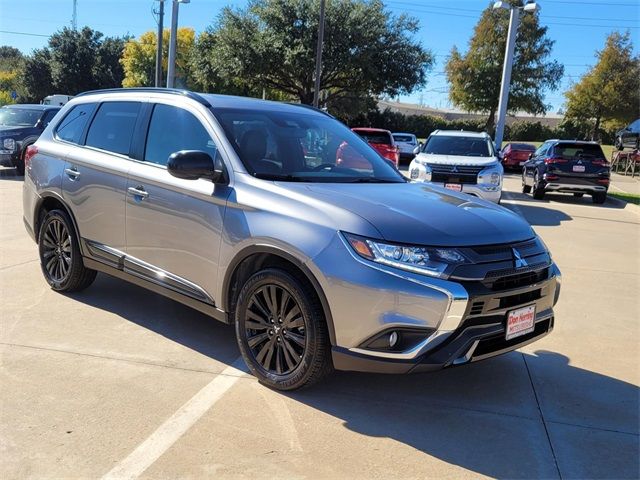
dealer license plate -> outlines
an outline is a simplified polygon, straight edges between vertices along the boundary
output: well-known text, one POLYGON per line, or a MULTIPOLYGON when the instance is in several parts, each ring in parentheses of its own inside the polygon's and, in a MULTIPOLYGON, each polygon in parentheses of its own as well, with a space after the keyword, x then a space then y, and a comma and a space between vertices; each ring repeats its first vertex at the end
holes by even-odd
POLYGON ((583 165, 574 165, 573 167, 573 171, 576 172, 585 172, 585 166, 583 165))
POLYGON ((524 335, 533 331, 535 327, 535 304, 508 312, 505 339, 508 340, 524 335))
POLYGON ((462 191, 462 184, 449 184, 451 183, 443 185, 447 189, 448 189, 459 192, 462 191))

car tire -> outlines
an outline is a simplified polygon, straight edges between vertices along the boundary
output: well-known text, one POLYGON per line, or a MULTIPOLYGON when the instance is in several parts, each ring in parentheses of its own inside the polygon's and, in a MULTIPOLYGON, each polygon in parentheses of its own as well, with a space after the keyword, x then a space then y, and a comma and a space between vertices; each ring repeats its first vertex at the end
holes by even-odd
POLYGON ((16 174, 19 176, 24 176, 25 172, 25 164, 26 146, 25 146, 17 161, 13 164, 16 170, 16 174))
POLYGON ((544 198, 545 193, 544 189, 540 184, 539 179, 537 171, 534 176, 533 197, 534 199, 541 200, 544 198))
POLYGON ((92 284, 95 279, 97 272, 84 266, 80 249, 74 227, 67 213, 61 210, 50 210, 42 220, 38 237, 39 253, 41 268, 47 282, 53 290, 61 292, 71 292, 83 290, 92 284))
POLYGON ((235 324, 237 341, 242 355, 252 374, 263 384, 274 389, 284 391, 307 387, 319 381, 333 370, 329 337, 323 310, 315 290, 306 281, 302 281, 286 271, 274 268, 270 268, 258 272, 249 278, 241 289, 235 308, 235 324))
POLYGON ((578 198, 582 198, 584 195, 584 193, 576 192, 578 193, 573 193, 573 196, 578 198))
POLYGON ((616 137, 614 144, 615 148, 619 151, 622 151, 624 148, 624 143, 622 137, 618 136, 619 137, 616 137))
POLYGON ((607 196, 607 192, 598 192, 592 194, 592 200, 594 204, 604 204, 606 200, 607 196))
POLYGON ((531 186, 525 184, 525 174, 523 171, 522 178, 522 193, 527 194, 529 194, 531 191, 531 186))

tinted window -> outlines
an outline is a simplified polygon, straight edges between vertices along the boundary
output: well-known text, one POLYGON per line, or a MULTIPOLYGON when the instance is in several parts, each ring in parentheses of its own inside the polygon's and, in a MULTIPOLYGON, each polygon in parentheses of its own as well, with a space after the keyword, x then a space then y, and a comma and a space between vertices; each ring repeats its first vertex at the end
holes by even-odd
POLYGON ((640 119, 638 119, 631 124, 629 128, 634 132, 639 132, 640 130, 640 119))
POLYGON ((539 148, 535 150, 534 156, 541 156, 545 154, 549 146, 549 144, 547 143, 543 143, 539 148))
POLYGON ((227 109, 213 107, 213 112, 224 129, 226 135, 249 172, 257 177, 272 180, 316 182, 404 182, 403 177, 360 138, 345 126, 329 116, 308 112, 304 109, 273 110, 227 109))
POLYGON ((512 149, 514 150, 529 151, 533 152, 535 150, 535 146, 530 144, 520 143, 513 143, 515 144, 510 144, 512 149))
POLYGON ((87 123, 96 105, 97 104, 91 103, 74 106, 59 124, 56 129, 56 136, 60 139, 74 143, 79 143, 83 132, 87 123))
POLYGON ((154 108, 148 132, 144 160, 161 165, 166 165, 168 158, 171 154, 181 150, 197 150, 209 153, 211 158, 215 158, 217 151, 216 145, 199 120, 191 113, 183 109, 167 105, 157 104, 154 108))
POLYGON ((566 159, 577 159, 582 158, 587 159, 596 158, 600 159, 605 157, 603 152, 600 146, 595 144, 581 144, 565 143, 567 144, 559 143, 554 148, 555 155, 566 159))
POLYGON ((450 155, 457 156, 467 156, 488 157, 493 156, 488 141, 484 138, 456 136, 434 135, 428 139, 423 151, 428 154, 450 155))
POLYGON ((86 145, 121 154, 128 155, 138 114, 141 104, 137 102, 106 102, 101 105, 89 129, 86 141, 86 145))
POLYGON ((370 143, 381 144, 392 145, 392 140, 390 135, 383 132, 371 132, 356 130, 353 131, 366 141, 370 143))
POLYGON ((393 137, 396 142, 410 143, 414 143, 415 141, 413 137, 408 135, 400 135, 394 134, 393 137))
POLYGON ((54 117, 57 114, 58 110, 50 110, 45 113, 45 114, 42 120, 42 124, 41 125, 43 128, 47 126, 54 117))

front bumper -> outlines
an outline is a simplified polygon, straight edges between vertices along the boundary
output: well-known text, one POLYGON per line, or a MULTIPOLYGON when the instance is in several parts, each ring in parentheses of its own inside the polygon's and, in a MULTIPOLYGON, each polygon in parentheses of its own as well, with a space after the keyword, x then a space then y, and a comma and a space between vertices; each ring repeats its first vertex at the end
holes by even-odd
POLYGON ((13 167, 19 159, 19 155, 18 152, 9 151, 5 150, 0 150, 0 165, 13 167))
POLYGON ((549 333, 553 326, 553 307, 559 295, 561 275, 554 263, 536 267, 540 274, 528 271, 520 276, 535 275, 535 279, 517 283, 502 282, 502 277, 493 278, 491 282, 472 280, 448 281, 404 271, 367 261, 356 255, 338 234, 334 242, 309 264, 318 279, 330 305, 334 331, 333 361, 335 369, 385 373, 405 373, 416 371, 433 370, 483 359, 518 348, 549 333), (508 312, 530 304, 536 306, 536 328, 534 332, 507 342, 504 338, 508 312), (394 331, 405 331, 420 332, 419 340, 399 351, 372 349, 368 345, 369 340, 394 331))

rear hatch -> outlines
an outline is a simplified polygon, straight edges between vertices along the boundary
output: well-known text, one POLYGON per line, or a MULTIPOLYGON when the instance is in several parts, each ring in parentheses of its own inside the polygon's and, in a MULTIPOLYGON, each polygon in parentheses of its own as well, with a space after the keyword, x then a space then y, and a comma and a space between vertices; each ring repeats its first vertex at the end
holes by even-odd
POLYGON ((397 156, 399 149, 393 142, 393 140, 390 134, 386 132, 371 131, 354 129, 353 131, 356 133, 366 141, 384 157, 397 163, 397 156))
POLYGON ((592 183, 596 182, 598 178, 609 178, 610 167, 600 146, 600 145, 588 143, 560 142, 553 147, 551 154, 545 161, 547 165, 547 174, 557 176, 559 181, 574 181, 577 183, 592 183))

